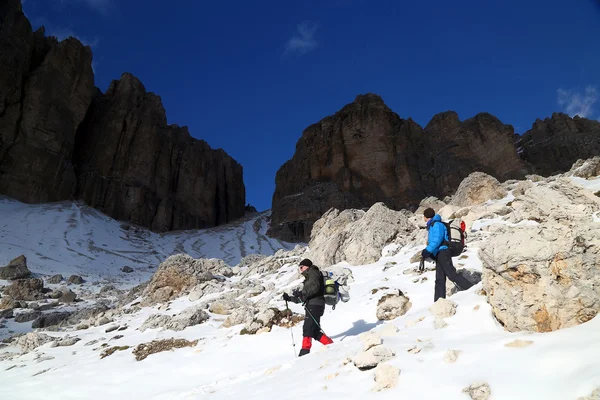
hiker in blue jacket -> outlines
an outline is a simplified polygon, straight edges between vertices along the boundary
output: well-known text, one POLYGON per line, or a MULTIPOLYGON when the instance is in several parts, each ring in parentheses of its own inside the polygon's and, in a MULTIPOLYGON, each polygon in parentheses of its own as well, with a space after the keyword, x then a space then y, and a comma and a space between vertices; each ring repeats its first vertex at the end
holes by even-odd
POLYGON ((434 295, 434 302, 441 298, 446 298, 446 278, 450 279, 460 290, 466 290, 473 285, 464 277, 458 273, 453 265, 452 260, 451 253, 447 245, 449 238, 446 226, 442 222, 441 216, 435 213, 434 209, 428 208, 424 212, 424 219, 427 225, 428 235, 427 247, 421 253, 424 260, 431 259, 436 262, 436 275, 434 295))

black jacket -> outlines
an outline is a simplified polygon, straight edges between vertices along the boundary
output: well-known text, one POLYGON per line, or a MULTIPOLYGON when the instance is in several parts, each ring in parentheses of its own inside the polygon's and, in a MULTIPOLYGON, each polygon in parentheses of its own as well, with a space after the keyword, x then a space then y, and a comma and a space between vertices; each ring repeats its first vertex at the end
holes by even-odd
POLYGON ((301 300, 307 304, 305 305, 325 306, 324 293, 323 275, 317 267, 313 265, 307 270, 302 273, 305 278, 304 284, 301 293, 301 300))

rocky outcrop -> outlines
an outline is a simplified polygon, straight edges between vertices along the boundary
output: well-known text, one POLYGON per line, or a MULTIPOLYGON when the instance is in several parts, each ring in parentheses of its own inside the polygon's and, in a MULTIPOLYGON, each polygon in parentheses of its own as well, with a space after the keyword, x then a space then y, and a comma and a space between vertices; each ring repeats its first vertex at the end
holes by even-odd
POLYGON ((242 177, 242 167, 222 150, 214 150, 204 141, 193 139, 186 128, 167 124, 166 114, 159 96, 147 92, 142 83, 132 75, 125 73, 119 81, 113 81, 105 94, 98 94, 95 99, 78 138, 75 159, 79 177, 78 195, 88 204, 119 220, 125 220, 160 231, 210 227, 226 223, 244 215, 245 193, 242 177))
POLYGON ((479 254, 483 264, 483 286, 495 317, 510 331, 529 331, 546 332, 581 324, 595 317, 600 310, 600 278, 597 267, 600 263, 600 246, 596 239, 600 236, 600 227, 590 216, 600 210, 600 199, 588 191, 575 186, 565 179, 559 179, 553 182, 541 182, 513 201, 514 213, 509 216, 512 222, 526 221, 530 223, 517 226, 500 226, 480 248, 479 254))
POLYGON ((497 179, 482 172, 474 172, 462 181, 457 190, 450 203, 452 205, 462 207, 466 207, 484 203, 490 200, 496 200, 501 199, 508 194, 506 190, 502 186, 497 179))
POLYGON ((31 275, 31 273, 27 266, 26 257, 22 255, 12 260, 4 267, 0 267, 0 280, 12 280, 29 278, 31 275))
POLYGON ((221 259, 194 259, 188 255, 184 254, 180 254, 169 257, 161 264, 142 294, 144 298, 143 305, 152 305, 157 303, 166 302, 174 298, 187 294, 200 283, 210 281, 215 279, 215 275, 232 276, 231 270, 221 259))
POLYGON ((104 95, 94 85, 91 49, 72 37, 59 42, 53 37, 45 37, 43 28, 33 33, 19 0, 6 0, 0 6, 0 193, 28 203, 80 199, 116 219, 125 220, 159 231, 192 228, 204 228, 226 223, 245 215, 245 189, 242 177, 242 167, 222 150, 214 150, 205 142, 191 137, 186 128, 168 124, 159 96, 147 92, 139 80, 130 74, 124 74, 119 81, 114 81, 104 95))
POLYGON ((331 208, 344 209, 369 207, 378 202, 384 202, 389 208, 397 210, 404 208, 415 209, 427 194, 442 198, 453 193, 464 178, 474 171, 480 171, 502 179, 521 177, 530 170, 519 157, 515 148, 513 128, 489 114, 479 114, 473 118, 461 122, 455 112, 437 114, 424 129, 410 119, 404 120, 388 108, 378 95, 361 95, 338 112, 307 128, 298 142, 294 156, 279 169, 276 178, 276 189, 273 196, 271 234, 287 240, 309 241, 313 223, 331 208))
POLYGON ((336 209, 332 209, 315 222, 309 243, 311 260, 318 265, 332 265, 342 261, 355 265, 363 265, 377 261, 382 255, 382 249, 388 244, 396 240, 398 236, 408 236, 417 228, 404 213, 388 209, 383 203, 376 203, 367 211, 349 209, 340 212, 336 209))
POLYGON ((91 65, 92 55, 91 49, 72 37, 59 42, 54 38, 45 38, 43 28, 34 33, 29 22, 22 12, 19 0, 4 1, 0 11, 0 92, 0 164, 0 187, 3 193, 22 201, 32 203, 71 199, 75 192, 76 180, 72 159, 77 130, 83 120, 90 105, 94 91, 94 79, 91 65))
POLYGON ((578 159, 587 159, 600 154, 600 122, 577 117, 572 118, 562 113, 554 113, 551 117, 543 120, 537 119, 530 130, 523 134, 519 144, 522 157, 534 166, 535 173, 544 176, 548 176, 568 171, 578 159))

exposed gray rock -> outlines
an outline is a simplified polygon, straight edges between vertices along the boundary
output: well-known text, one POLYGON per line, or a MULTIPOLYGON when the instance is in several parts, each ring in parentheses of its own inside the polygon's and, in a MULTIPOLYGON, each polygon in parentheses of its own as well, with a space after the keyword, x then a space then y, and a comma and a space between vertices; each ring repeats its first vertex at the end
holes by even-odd
POLYGON ((215 275, 232 276, 231 268, 220 259, 194 259, 188 255, 183 254, 179 254, 170 257, 161 264, 143 293, 144 300, 143 305, 152 305, 158 303, 163 303, 172 299, 186 294, 200 283, 213 280, 215 275))
POLYGON ((463 389, 463 392, 468 394, 472 400, 488 400, 491 394, 490 386, 486 383, 482 382, 478 382, 473 384, 468 387, 463 389))
POLYGON ((66 347, 71 346, 77 343, 77 342, 81 340, 80 338, 76 337, 64 337, 63 339, 57 340, 52 343, 51 347, 66 347))
POLYGON ((155 329, 179 331, 183 330, 188 327, 200 324, 208 320, 209 316, 202 308, 202 306, 193 306, 174 316, 155 314, 150 316, 143 324, 140 328, 141 332, 150 329, 155 329))
POLYGON ((11 309, 1 310, 0 311, 0 318, 7 318, 5 319, 13 318, 14 314, 14 312, 12 308, 11 309))
POLYGON ((352 360, 355 366, 361 370, 368 370, 376 367, 380 363, 387 361, 395 355, 394 351, 382 345, 371 347, 368 351, 364 351, 356 355, 352 360))
POLYGON ((126 273, 130 273, 134 272, 134 269, 128 266, 123 266, 121 269, 122 272, 126 273))
POLYGON ((58 298, 59 302, 64 303, 71 303, 75 301, 77 297, 77 296, 74 292, 69 289, 65 287, 61 287, 59 290, 61 294, 62 295, 58 298))
POLYGON ((384 294, 377 303, 377 308, 376 312, 378 320, 391 320, 403 315, 412 307, 412 304, 406 296, 398 289, 385 290, 384 294))
POLYGON ((375 369, 375 380, 376 384, 373 390, 377 392, 386 389, 394 388, 397 385, 401 371, 397 367, 383 363, 379 363, 375 369))
POLYGON ((17 345, 20 346, 23 353, 27 353, 34 349, 44 345, 55 340, 55 338, 43 333, 31 332, 19 337, 16 342, 17 345))
POLYGON ((228 328, 236 325, 243 324, 251 323, 254 319, 255 311, 258 311, 251 307, 241 307, 233 310, 231 314, 227 318, 221 327, 228 328))
POLYGON ((34 320, 41 316, 43 314, 39 311, 29 311, 24 313, 20 313, 15 316, 15 322, 22 323, 29 322, 34 320))
POLYGON ((189 300, 193 302, 198 300, 203 297, 207 295, 218 293, 224 291, 225 287, 222 283, 215 281, 207 281, 209 282, 204 282, 194 287, 191 291, 189 296, 189 300))
POLYGON ((457 190, 455 195, 450 203, 451 205, 463 207, 471 206, 487 202, 487 201, 501 199, 507 195, 507 191, 502 186, 497 179, 482 172, 474 172, 464 179, 457 190))
POLYGON ((434 316, 441 319, 453 316, 456 312, 457 304, 450 300, 443 298, 439 298, 430 308, 430 310, 434 316))
POLYGON ((31 277, 31 271, 27 268, 26 256, 22 255, 10 261, 6 266, 0 268, 0 280, 8 280, 25 279, 31 277))
POLYGON ((71 314, 70 312, 55 312, 51 313, 44 314, 35 319, 31 327, 35 329, 38 328, 45 328, 58 325, 62 322, 69 318, 71 314))
POLYGON ((12 299, 17 300, 22 300, 31 301, 43 298, 43 281, 40 279, 33 278, 29 279, 20 279, 16 280, 8 287, 4 291, 4 295, 8 296, 12 299))
POLYGON ((79 284, 77 285, 84 283, 84 279, 80 276, 76 275, 72 275, 68 278, 68 282, 72 283, 73 284, 79 284))
POLYGON ((45 281, 49 284, 60 284, 63 280, 64 279, 62 275, 60 274, 56 274, 47 279, 47 281, 45 281))
POLYGON ((340 212, 336 209, 331 209, 314 223, 309 245, 310 249, 310 257, 316 265, 332 265, 342 261, 355 265, 369 264, 381 259, 383 247, 392 242, 399 242, 398 237, 405 237, 407 242, 410 234, 417 228, 404 213, 388 209, 383 203, 375 203, 367 212, 349 209, 340 212))

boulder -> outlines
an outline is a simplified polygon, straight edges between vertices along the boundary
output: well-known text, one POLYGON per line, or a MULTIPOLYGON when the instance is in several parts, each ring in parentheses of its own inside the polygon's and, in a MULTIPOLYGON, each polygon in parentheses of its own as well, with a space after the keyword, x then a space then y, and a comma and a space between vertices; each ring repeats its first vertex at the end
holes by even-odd
POLYGON ((490 200, 496 200, 504 198, 508 194, 497 179, 482 172, 473 172, 466 178, 462 182, 458 188, 450 204, 455 206, 466 207, 484 203, 490 200))
POLYGON ((141 332, 149 329, 158 329, 165 330, 182 331, 188 327, 197 325, 207 321, 209 317, 207 313, 203 310, 202 306, 193 306, 188 308, 179 314, 173 316, 156 314, 152 315, 144 322, 140 328, 141 332))
MULTIPOLYGON (((473 285, 480 283, 482 278, 482 273, 479 271, 468 269, 461 268, 456 270, 458 274, 462 276, 473 285)), ((446 297, 450 297, 460 291, 458 287, 454 283, 448 279, 446 279, 446 297)))
POLYGON ((28 311, 26 312, 17 314, 15 317, 15 322, 22 323, 33 321, 42 315, 43 314, 39 311, 28 311))
POLYGON ((56 274, 47 279, 46 283, 47 282, 49 284, 60 284, 64 278, 63 277, 61 274, 56 274))
POLYGON ((219 282, 213 281, 208 281, 199 284, 193 288, 190 292, 188 299, 193 302, 198 300, 207 295, 219 293, 225 290, 225 288, 223 284, 219 282))
POLYGON ((209 311, 212 313, 220 315, 228 315, 232 313, 232 311, 243 306, 240 302, 234 300, 224 299, 214 301, 210 304, 209 311))
POLYGON ((439 298, 430 308, 430 310, 435 317, 440 319, 447 318, 453 316, 456 312, 457 304, 450 300, 443 298, 439 298))
POLYGON ((233 327, 235 325, 251 323, 254 319, 255 311, 252 307, 240 307, 233 310, 232 312, 227 318, 222 325, 222 327, 227 328, 233 327))
POLYGON ((395 352, 383 345, 379 345, 371 348, 367 351, 362 352, 353 357, 352 361, 357 368, 363 371, 375 368, 379 364, 389 360, 395 356, 395 352))
POLYGON ((394 388, 397 384, 399 379, 400 373, 400 369, 394 366, 384 363, 379 363, 375 369, 375 380, 376 384, 373 390, 376 391, 380 391, 384 389, 394 388))
POLYGON ((486 383, 482 382, 478 382, 471 385, 463 389, 463 393, 468 394, 472 400, 488 400, 491 394, 490 386, 486 383))
POLYGON ((566 176, 570 176, 588 179, 593 178, 600 176, 600 155, 592 158, 585 160, 580 159, 575 162, 572 167, 570 171, 565 174, 566 176))
MULTIPOLYGON (((546 332, 577 325, 588 321, 595 317, 600 310, 600 275, 597 268, 600 263, 600 226, 587 218, 583 218, 570 222, 572 215, 558 223, 554 221, 545 222, 538 225, 504 227, 495 232, 481 247, 479 252, 483 265, 483 286, 494 315, 505 328, 512 332, 524 330, 529 331, 546 332)), ((544 211, 560 213, 564 211, 556 209, 544 211)), ((565 205, 566 212, 570 208, 565 205)))
POLYGON ((134 269, 128 266, 123 266, 121 269, 122 272, 126 273, 130 273, 134 272, 134 269))
POLYGON ((576 400, 600 400, 600 388, 594 390, 590 396, 582 397, 580 397, 576 400))
POLYGON ((398 289, 388 290, 380 299, 377 304, 377 308, 376 312, 378 320, 391 320, 405 314, 412 306, 408 298, 398 289))
POLYGON ((199 284, 214 279, 215 275, 232 276, 231 268, 219 259, 194 259, 188 255, 184 254, 178 254, 169 257, 161 264, 144 290, 142 295, 144 298, 143 305, 151 305, 164 302, 189 293, 189 291, 199 284))
POLYGON ((71 303, 75 301, 77 297, 77 295, 72 291, 66 287, 61 287, 59 290, 61 294, 59 298, 58 297, 59 302, 64 303, 71 303))
POLYGON ((314 225, 309 245, 310 251, 310 257, 316 265, 332 265, 345 260, 352 265, 362 265, 374 262, 381 258, 383 248, 388 244, 394 242, 398 243, 397 237, 406 237, 405 242, 416 227, 404 213, 388 209, 383 203, 376 203, 366 212, 358 210, 347 210, 340 212, 335 209, 329 211, 319 220, 314 225))
POLYGON ((434 196, 430 196, 423 199, 420 203, 418 209, 414 213, 416 217, 422 219, 423 213, 427 208, 431 208, 437 213, 441 209, 446 206, 446 203, 434 196))
POLYGON ((84 279, 81 276, 77 275, 72 275, 68 278, 68 282, 79 285, 84 283, 84 279))
POLYGON ((278 309, 272 308, 267 308, 258 313, 252 321, 248 321, 240 334, 256 334, 262 331, 270 331, 273 325, 289 328, 303 321, 305 316, 299 314, 295 314, 290 310, 279 311, 278 309))
POLYGON ((358 336, 363 343, 363 351, 367 351, 373 347, 377 346, 382 344, 382 340, 381 337, 377 334, 373 332, 369 331, 358 336))
POLYGON ((43 333, 33 332, 29 332, 22 336, 17 339, 16 344, 21 347, 22 353, 27 353, 47 343, 53 342, 57 338, 55 338, 43 333))
POLYGON ((80 338, 76 337, 65 337, 55 341, 51 344, 51 347, 67 347, 72 346, 81 340, 80 338))
POLYGON ((8 296, 15 300, 22 300, 31 301, 43 298, 43 280, 35 278, 29 279, 20 279, 13 281, 13 283, 4 290, 4 295, 8 296))
POLYGON ((10 280, 25 279, 31 277, 31 271, 27 268, 26 256, 22 255, 10 261, 6 266, 0 268, 0 280, 10 280))
POLYGON ((0 318, 2 318, 9 319, 14 317, 14 312, 12 308, 11 309, 1 310, 0 313, 0 318))
POLYGON ((33 321, 32 326, 33 329, 41 328, 45 328, 58 325, 62 322, 68 319, 71 314, 70 312, 54 312, 52 313, 42 314, 37 318, 33 321))

